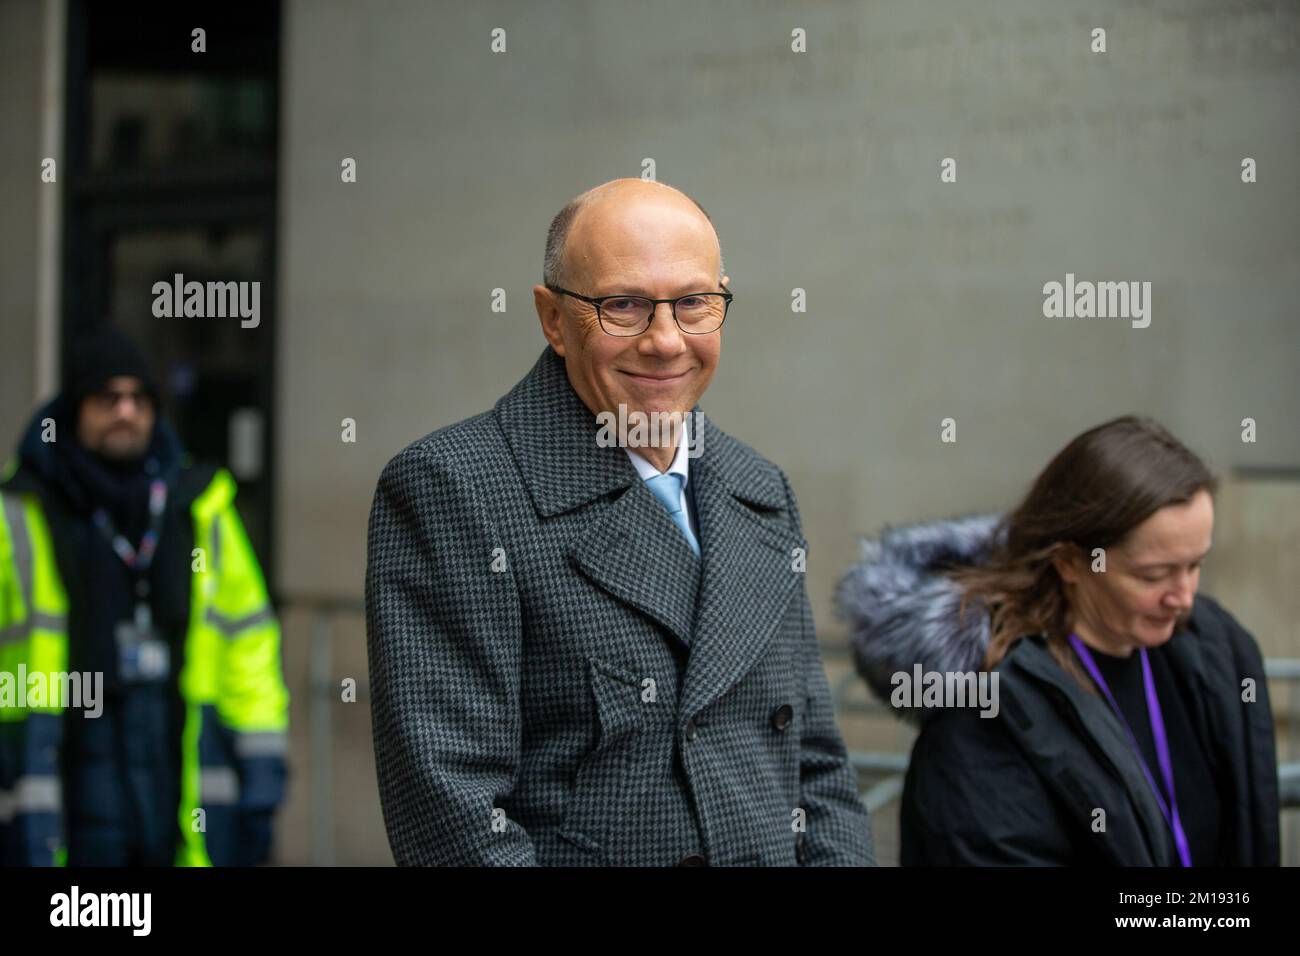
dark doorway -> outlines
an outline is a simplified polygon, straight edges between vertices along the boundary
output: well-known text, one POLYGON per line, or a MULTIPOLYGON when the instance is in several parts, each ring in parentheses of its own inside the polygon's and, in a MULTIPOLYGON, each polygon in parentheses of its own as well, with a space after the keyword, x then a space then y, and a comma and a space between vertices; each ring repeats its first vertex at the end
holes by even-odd
POLYGON ((273 413, 275 353, 275 244, 281 8, 277 1, 252 4, 113 4, 71 0, 69 12, 65 201, 63 341, 110 324, 135 336, 159 377, 164 408, 193 459, 230 466, 240 484, 239 508, 268 579, 272 572, 273 413), (153 286, 180 273, 187 281, 260 282, 260 315, 257 327, 244 327, 238 317, 155 317, 153 286), (203 29, 205 52, 194 51, 194 29, 203 29))

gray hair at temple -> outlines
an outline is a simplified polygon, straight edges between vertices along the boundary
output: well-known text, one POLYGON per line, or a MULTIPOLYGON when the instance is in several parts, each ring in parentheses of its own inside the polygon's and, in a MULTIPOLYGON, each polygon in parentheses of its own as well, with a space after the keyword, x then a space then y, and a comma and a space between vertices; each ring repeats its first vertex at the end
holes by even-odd
MULTIPOLYGON (((553 219, 548 230, 544 259, 543 284, 549 287, 560 287, 563 283, 562 271, 564 251, 568 233, 578 212, 599 187, 595 187, 569 201, 553 219)), ((707 211, 695 198, 674 187, 670 187, 692 201, 712 226, 713 222, 707 211)), ((719 250, 720 260, 718 280, 726 275, 725 261, 722 254, 719 236, 719 250)))

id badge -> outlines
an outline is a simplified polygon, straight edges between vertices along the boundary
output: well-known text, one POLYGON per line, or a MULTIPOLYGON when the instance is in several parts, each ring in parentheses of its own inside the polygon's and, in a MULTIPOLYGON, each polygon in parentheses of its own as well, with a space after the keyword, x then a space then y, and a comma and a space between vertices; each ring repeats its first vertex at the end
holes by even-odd
POLYGON ((166 679, 170 668, 170 655, 168 645, 153 628, 148 604, 137 604, 134 621, 119 621, 115 630, 118 652, 119 678, 128 683, 156 682, 166 679))

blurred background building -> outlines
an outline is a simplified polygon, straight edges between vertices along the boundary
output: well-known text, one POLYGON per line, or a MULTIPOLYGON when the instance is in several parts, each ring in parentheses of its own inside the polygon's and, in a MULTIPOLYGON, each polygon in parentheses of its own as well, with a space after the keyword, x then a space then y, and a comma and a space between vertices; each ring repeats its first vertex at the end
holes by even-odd
MULTIPOLYGON (((195 455, 229 463, 241 483, 240 505, 283 615, 286 675, 293 695, 291 800, 279 818, 278 862, 391 864, 374 782, 361 608, 368 509, 379 469, 402 445, 488 407, 528 370, 545 344, 531 304, 549 220, 570 197, 603 180, 646 173, 695 195, 717 223, 735 295, 720 370, 702 404, 717 423, 785 468, 795 486, 811 546, 808 582, 848 745, 861 756, 883 863, 897 860, 897 785, 911 733, 866 701, 830 606, 834 582, 857 555, 857 538, 889 524, 1009 507, 1068 438, 1112 416, 1134 411, 1155 416, 1225 476, 1203 589, 1219 597, 1256 636, 1274 665, 1281 760, 1300 761, 1293 659, 1300 658, 1300 184, 1289 165, 1300 150, 1300 7, 1291 1, 1147 0, 885 3, 570 3, 289 0, 246 4, 128 5, 66 0, 0 0, 0 355, 0 442, 7 454, 36 403, 57 390, 60 343, 109 322, 137 335, 165 384, 165 408, 195 455), (1065 277, 1152 282, 1152 322, 1044 319, 1042 285, 1065 277), (154 318, 151 286, 172 277, 261 282, 261 320, 154 318), (340 700, 345 678, 358 681, 357 703, 340 700), (952 417, 958 441, 940 442, 941 420, 952 417), (941 182, 941 161, 956 159, 956 182, 941 182), (1257 163, 1257 182, 1241 181, 1245 157, 1257 163), (1096 27, 1106 29, 1106 53, 1091 51, 1096 27), (1257 442, 1241 441, 1245 418, 1256 422, 1257 442), (193 29, 205 30, 206 51, 193 52, 193 29), (791 311, 796 288, 806 293, 807 311, 791 311), (55 182, 42 181, 44 159, 55 159, 55 182)), ((1287 812, 1284 858, 1300 861, 1300 826, 1287 812)))

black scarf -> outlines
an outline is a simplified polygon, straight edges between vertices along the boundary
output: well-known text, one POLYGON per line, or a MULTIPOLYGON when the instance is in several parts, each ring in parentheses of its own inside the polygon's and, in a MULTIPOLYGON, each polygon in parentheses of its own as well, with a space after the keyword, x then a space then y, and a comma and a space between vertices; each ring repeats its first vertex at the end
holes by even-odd
MULTIPOLYGON (((84 607, 82 639, 74 651, 79 660, 77 667, 104 673, 105 689, 115 693, 119 688, 115 629, 118 622, 130 620, 134 613, 137 575, 127 567, 92 520, 93 511, 103 507, 115 528, 135 548, 149 526, 149 498, 151 482, 159 476, 173 486, 179 460, 170 432, 156 424, 146 453, 138 459, 119 462, 103 459, 75 440, 56 443, 57 456, 63 466, 61 486, 78 515, 75 552, 82 571, 84 607)), ((151 605, 157 614, 157 587, 151 587, 151 605)), ((153 583, 156 562, 148 572, 153 583)))

